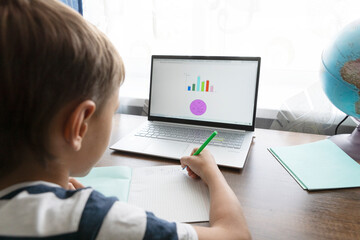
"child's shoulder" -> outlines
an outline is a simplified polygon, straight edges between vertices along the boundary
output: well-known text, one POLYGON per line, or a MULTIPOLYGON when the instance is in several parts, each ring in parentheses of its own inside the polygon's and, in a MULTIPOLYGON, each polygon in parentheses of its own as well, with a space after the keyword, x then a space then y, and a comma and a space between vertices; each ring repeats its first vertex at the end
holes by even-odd
MULTIPOLYGON (((126 204, 122 204, 113 197, 106 197, 100 193, 89 188, 74 190, 67 190, 55 184, 44 182, 29 182, 15 185, 0 191, 0 236, 26 236, 30 237, 41 236, 52 236, 54 235, 66 237, 70 236, 76 239, 81 236, 85 239, 91 239, 99 234, 100 231, 106 233, 107 225, 113 225, 114 220, 126 222, 126 218, 128 214, 132 213, 134 224, 146 225, 146 216, 145 211, 126 204)), ((117 224, 117 229, 122 228, 121 224, 117 224)), ((133 233, 137 229, 132 229, 133 233)), ((122 230, 126 229, 126 225, 122 230)), ((145 230, 139 229, 143 232, 145 230)))
POLYGON ((57 185, 46 182, 33 182, 14 185, 0 192, 0 236, 21 236, 25 237, 46 236, 57 236, 61 239, 67 239, 71 238, 76 239, 111 239, 120 236, 124 239, 152 239, 156 237, 159 239, 177 239, 182 236, 187 239, 196 239, 196 233, 192 227, 188 225, 171 222, 160 219, 153 214, 135 206, 119 201, 114 197, 106 197, 100 193, 90 188, 86 188, 75 190, 67 190, 57 185))

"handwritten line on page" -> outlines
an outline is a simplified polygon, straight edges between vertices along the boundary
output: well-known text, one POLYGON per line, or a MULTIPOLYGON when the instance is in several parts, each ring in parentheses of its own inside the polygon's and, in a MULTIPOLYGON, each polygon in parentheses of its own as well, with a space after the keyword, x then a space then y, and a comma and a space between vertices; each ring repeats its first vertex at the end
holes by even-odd
POLYGON ((159 217, 169 221, 186 222, 194 222, 209 221, 209 217, 210 201, 208 189, 205 183, 199 179, 195 180, 188 177, 185 171, 183 171, 179 165, 173 165, 169 166, 161 166, 137 168, 133 169, 130 191, 128 202, 131 204, 138 206, 152 212, 159 217))

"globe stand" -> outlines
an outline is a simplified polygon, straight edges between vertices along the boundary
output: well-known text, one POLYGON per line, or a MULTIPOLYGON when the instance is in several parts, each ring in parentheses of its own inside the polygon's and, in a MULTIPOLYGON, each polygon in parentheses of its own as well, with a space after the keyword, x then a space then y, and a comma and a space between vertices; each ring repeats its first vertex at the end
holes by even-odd
POLYGON ((343 134, 335 135, 329 138, 332 142, 333 142, 352 158, 359 163, 360 163, 360 124, 358 124, 358 125, 351 134, 343 134))

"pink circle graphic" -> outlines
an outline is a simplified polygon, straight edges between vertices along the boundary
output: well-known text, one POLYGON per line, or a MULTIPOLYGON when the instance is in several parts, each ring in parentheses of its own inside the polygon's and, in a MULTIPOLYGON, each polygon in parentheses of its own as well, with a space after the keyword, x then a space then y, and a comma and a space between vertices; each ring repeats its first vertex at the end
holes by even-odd
POLYGON ((199 99, 195 99, 197 100, 192 101, 190 105, 190 109, 193 114, 199 116, 199 115, 203 115, 206 111, 206 109, 207 107, 205 102, 199 99))

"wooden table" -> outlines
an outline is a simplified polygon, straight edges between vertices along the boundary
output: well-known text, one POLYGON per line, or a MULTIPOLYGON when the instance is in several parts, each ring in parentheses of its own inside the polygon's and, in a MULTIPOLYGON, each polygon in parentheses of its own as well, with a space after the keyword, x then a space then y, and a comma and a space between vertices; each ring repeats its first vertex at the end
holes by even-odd
MULTIPOLYGON (((271 130, 256 129, 256 136, 244 167, 242 171, 226 168, 220 168, 229 184, 236 194, 242 205, 249 228, 254 239, 285 239, 289 240, 296 239, 360 239, 360 188, 310 192, 303 190, 267 150, 267 147, 301 144, 324 139, 327 136, 271 130)), ((126 165, 134 168, 138 167, 173 164, 178 164, 177 161, 139 155, 116 152, 108 149, 96 166, 126 165)), ((111 145, 145 121, 147 117, 119 114, 115 114, 113 128, 110 144, 111 145)), ((208 225, 208 223, 200 223, 197 225, 208 225)))

